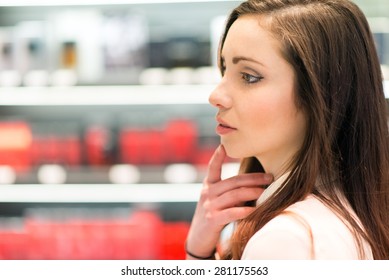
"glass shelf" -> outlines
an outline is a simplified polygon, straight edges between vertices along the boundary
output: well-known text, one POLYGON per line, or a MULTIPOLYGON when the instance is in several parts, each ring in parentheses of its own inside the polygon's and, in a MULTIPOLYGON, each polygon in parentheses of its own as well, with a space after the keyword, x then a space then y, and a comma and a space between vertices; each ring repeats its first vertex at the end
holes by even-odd
POLYGON ((44 87, 40 88, 28 87, 0 88, 0 102, 1 106, 42 106, 67 105, 145 105, 150 104, 154 105, 173 104, 208 104, 208 96, 217 85, 168 85, 166 86, 90 86, 68 87, 44 87))
POLYGON ((197 202, 200 194, 201 184, 136 184, 124 185, 102 184, 93 184, 89 185, 83 184, 49 185, 28 184, 24 185, 0 185, 0 202, 3 203, 153 203, 176 202, 197 202))

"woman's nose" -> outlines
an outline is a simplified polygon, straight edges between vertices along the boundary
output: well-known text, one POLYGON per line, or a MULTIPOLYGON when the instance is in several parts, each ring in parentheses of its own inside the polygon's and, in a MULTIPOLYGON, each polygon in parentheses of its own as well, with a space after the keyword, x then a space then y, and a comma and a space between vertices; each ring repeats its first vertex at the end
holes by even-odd
POLYGON ((231 98, 228 96, 225 85, 222 80, 209 96, 209 103, 215 107, 220 108, 218 109, 225 108, 229 108, 231 105, 231 98))

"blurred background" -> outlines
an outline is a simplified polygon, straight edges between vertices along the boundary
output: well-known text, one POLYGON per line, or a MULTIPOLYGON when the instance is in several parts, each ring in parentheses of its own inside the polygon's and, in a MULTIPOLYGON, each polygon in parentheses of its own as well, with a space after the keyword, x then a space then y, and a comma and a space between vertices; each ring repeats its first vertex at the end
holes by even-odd
MULTIPOLYGON (((208 96, 220 78, 216 65, 216 52, 226 14, 241 1, 135 1, 74 0, 52 2, 46 1, 0 1, 0 259, 181 259, 185 257, 183 246, 209 158, 220 141, 215 133, 214 109, 208 103, 208 96)), ((389 77, 389 2, 385 0, 354 0, 368 16, 375 38, 385 77, 389 77)), ((226 162, 222 176, 230 176, 237 172, 237 162, 226 162)))

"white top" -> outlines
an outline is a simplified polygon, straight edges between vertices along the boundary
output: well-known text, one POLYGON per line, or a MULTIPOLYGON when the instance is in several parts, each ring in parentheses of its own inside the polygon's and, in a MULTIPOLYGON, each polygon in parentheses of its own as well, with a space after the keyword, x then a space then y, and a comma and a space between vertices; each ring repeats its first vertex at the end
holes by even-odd
MULTIPOLYGON (((355 239, 350 231, 344 223, 334 212, 334 211, 311 194, 305 200, 296 203, 287 208, 284 213, 276 217, 270 221, 262 228, 251 237, 246 246, 241 259, 280 259, 346 259, 359 259, 358 248, 355 239)), ((257 201, 257 203, 261 203, 269 197, 281 186, 282 182, 286 179, 288 174, 285 174, 269 186, 257 201)), ((367 242, 363 241, 363 247, 366 259, 373 259, 371 249, 367 242)), ((349 210, 355 215, 351 209, 349 210)))

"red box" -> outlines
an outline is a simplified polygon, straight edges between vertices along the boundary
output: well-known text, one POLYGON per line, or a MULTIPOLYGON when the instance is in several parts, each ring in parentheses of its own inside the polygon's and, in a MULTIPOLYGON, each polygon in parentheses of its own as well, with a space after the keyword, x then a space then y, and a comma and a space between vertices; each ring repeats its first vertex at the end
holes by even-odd
POLYGON ((32 135, 30 127, 27 123, 23 122, 2 122, 0 125, 0 165, 7 165, 12 167, 18 170, 23 170, 28 169, 31 165, 31 157, 32 135))

